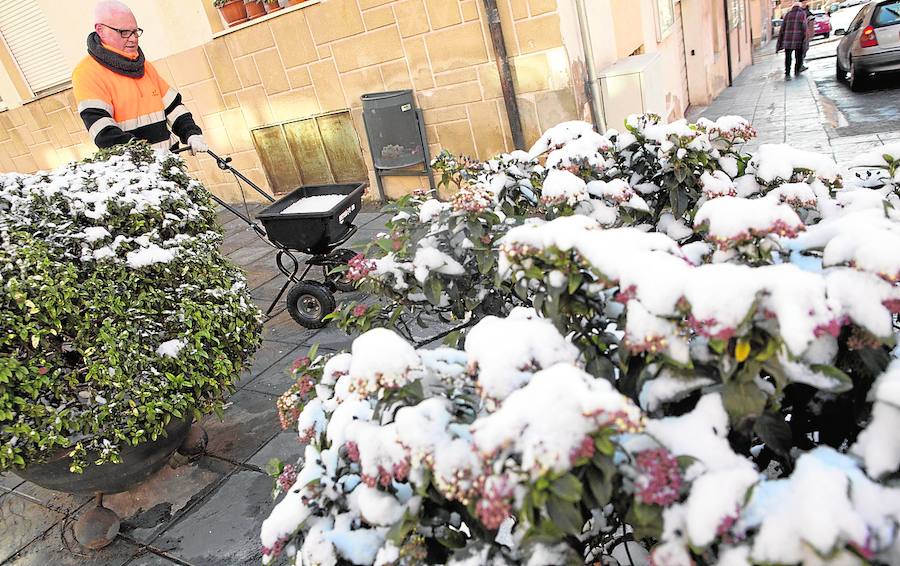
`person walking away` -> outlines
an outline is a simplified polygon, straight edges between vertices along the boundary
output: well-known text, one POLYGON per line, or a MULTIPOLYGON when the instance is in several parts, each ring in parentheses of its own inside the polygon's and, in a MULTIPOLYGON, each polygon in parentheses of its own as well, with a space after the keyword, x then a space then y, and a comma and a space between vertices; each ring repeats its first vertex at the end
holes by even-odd
POLYGON ((815 33, 815 17, 812 13, 810 7, 807 5, 805 9, 807 13, 807 31, 803 49, 803 57, 802 59, 803 63, 800 68, 800 72, 806 71, 808 68, 805 64, 808 54, 811 42, 813 40, 815 33))
POLYGON ((116 0, 105 0, 96 5, 94 16, 94 31, 87 38, 88 55, 73 70, 72 82, 79 113, 97 148, 107 148, 136 139, 144 140, 156 148, 169 150, 177 147, 179 140, 190 147, 193 152, 204 152, 208 150, 201 131, 191 114, 183 104, 181 94, 167 84, 151 63, 145 60, 144 54, 138 45, 138 39, 143 31, 137 24, 135 16, 125 4, 116 0))
POLYGON ((799 75, 803 69, 804 48, 809 24, 806 9, 805 2, 796 1, 789 12, 784 15, 783 22, 776 46, 776 52, 785 50, 785 78, 789 77, 793 58, 794 62, 795 75, 799 75))

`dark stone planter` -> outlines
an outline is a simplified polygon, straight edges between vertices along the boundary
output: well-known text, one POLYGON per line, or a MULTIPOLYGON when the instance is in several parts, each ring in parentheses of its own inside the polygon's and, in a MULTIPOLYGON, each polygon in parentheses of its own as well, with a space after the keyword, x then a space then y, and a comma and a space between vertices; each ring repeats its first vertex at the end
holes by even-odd
POLYGON ((69 493, 92 495, 99 493, 111 494, 127 491, 141 483, 162 468, 173 454, 181 445, 191 427, 191 419, 170 422, 166 429, 166 436, 134 446, 126 446, 121 450, 122 464, 88 465, 81 474, 72 473, 68 470, 72 460, 66 455, 69 449, 62 449, 42 463, 29 465, 26 469, 14 472, 22 478, 47 489, 69 493))
POLYGON ((44 462, 30 465, 26 469, 14 471, 22 478, 47 489, 69 493, 96 495, 96 505, 80 514, 74 525, 75 538, 84 547, 95 550, 105 547, 113 541, 119 532, 120 521, 115 512, 103 506, 103 494, 117 493, 127 491, 143 482, 166 465, 176 451, 187 456, 195 456, 205 451, 207 438, 204 430, 198 425, 192 425, 192 418, 173 420, 165 427, 166 435, 135 446, 126 446, 120 452, 122 464, 88 465, 82 474, 76 474, 69 471, 71 460, 67 455, 69 449, 59 450, 44 462))

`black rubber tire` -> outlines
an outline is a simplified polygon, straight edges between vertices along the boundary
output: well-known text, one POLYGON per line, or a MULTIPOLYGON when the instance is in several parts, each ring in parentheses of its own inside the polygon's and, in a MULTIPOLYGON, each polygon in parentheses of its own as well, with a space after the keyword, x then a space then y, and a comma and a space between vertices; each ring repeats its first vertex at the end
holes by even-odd
POLYGON ((824 38, 826 39, 830 38, 831 34, 830 32, 824 34, 824 38))
POLYGON ((323 284, 310 281, 304 281, 293 286, 287 294, 287 309, 292 319, 306 328, 314 329, 323 328, 326 324, 322 319, 336 309, 336 301, 330 290, 323 284))
POLYGON ((852 59, 850 63, 849 77, 849 81, 850 89, 854 92, 860 92, 865 89, 867 80, 866 82, 867 77, 860 74, 856 71, 855 66, 852 59))
MULTIPOLYGON (((328 285, 337 291, 344 292, 351 292, 357 289, 354 282, 346 281, 344 273, 331 274, 329 273, 333 267, 327 266, 323 266, 323 271, 324 279, 328 285)), ((344 248, 339 248, 334 250, 329 254, 329 258, 333 258, 341 263, 346 263, 351 259, 357 255, 357 252, 344 248)))
POLYGON ((836 76, 836 80, 840 83, 847 83, 847 71, 842 68, 839 61, 836 57, 836 71, 835 69, 836 76))

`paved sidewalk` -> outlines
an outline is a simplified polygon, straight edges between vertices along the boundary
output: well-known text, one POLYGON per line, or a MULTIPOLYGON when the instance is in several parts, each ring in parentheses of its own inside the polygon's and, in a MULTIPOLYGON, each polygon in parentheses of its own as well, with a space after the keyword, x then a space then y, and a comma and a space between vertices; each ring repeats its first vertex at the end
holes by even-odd
MULTIPOLYGON (((264 325, 262 346, 255 356, 251 368, 242 375, 237 392, 230 397, 223 419, 210 415, 203 422, 210 439, 207 453, 196 461, 176 468, 167 467, 133 491, 104 497, 104 503, 122 518, 122 532, 110 546, 98 552, 85 551, 73 539, 72 524, 79 512, 91 504, 91 498, 47 491, 10 474, 0 474, 0 563, 4 566, 101 566, 227 566, 260 564, 259 528, 272 507, 271 492, 274 481, 263 472, 268 459, 277 457, 287 462, 297 459, 302 451, 295 432, 280 430, 274 400, 290 386, 289 369, 294 360, 305 355, 313 344, 319 343, 321 353, 348 348, 352 339, 332 325, 320 330, 307 330, 297 324, 283 311, 264 325)), ((219 216, 226 235, 222 251, 246 270, 253 300, 265 310, 284 282, 275 264, 273 249, 237 218, 224 210, 219 216)), ((345 247, 366 243, 382 230, 387 217, 375 212, 362 212, 357 218, 358 232, 345 247)), ((357 293, 338 294, 338 302, 359 298, 357 293)), ((313 278, 321 280, 322 271, 312 271, 313 278)))
MULTIPOLYGON (((826 74, 834 83, 834 61, 833 54, 836 43, 832 41, 814 43, 810 52, 809 71, 786 80, 784 76, 783 54, 774 54, 774 42, 754 54, 756 64, 743 71, 725 91, 708 107, 698 108, 688 112, 688 120, 695 120, 701 116, 714 119, 724 115, 739 115, 751 120, 759 136, 743 148, 748 152, 754 152, 761 144, 786 143, 800 149, 820 152, 830 155, 840 164, 845 164, 855 155, 878 145, 900 140, 900 132, 890 126, 886 132, 875 126, 867 128, 863 125, 855 126, 841 109, 850 101, 873 95, 852 93, 844 84, 836 94, 844 98, 836 101, 822 94, 818 85, 826 74), (858 134, 859 130, 867 129, 875 133, 858 134)), ((894 113, 900 120, 900 113, 895 102, 882 110, 894 113)), ((895 91, 883 93, 896 101, 900 96, 900 92, 895 91)))

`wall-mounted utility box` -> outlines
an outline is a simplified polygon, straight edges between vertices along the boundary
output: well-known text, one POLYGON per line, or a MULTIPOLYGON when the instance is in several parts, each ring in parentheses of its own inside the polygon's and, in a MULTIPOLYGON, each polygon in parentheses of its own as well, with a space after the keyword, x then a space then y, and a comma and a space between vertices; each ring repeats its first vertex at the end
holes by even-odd
POLYGON ((632 114, 655 113, 666 117, 666 105, 662 56, 658 53, 652 53, 627 57, 600 71, 598 78, 602 95, 604 115, 607 127, 622 131, 627 117, 632 114))

